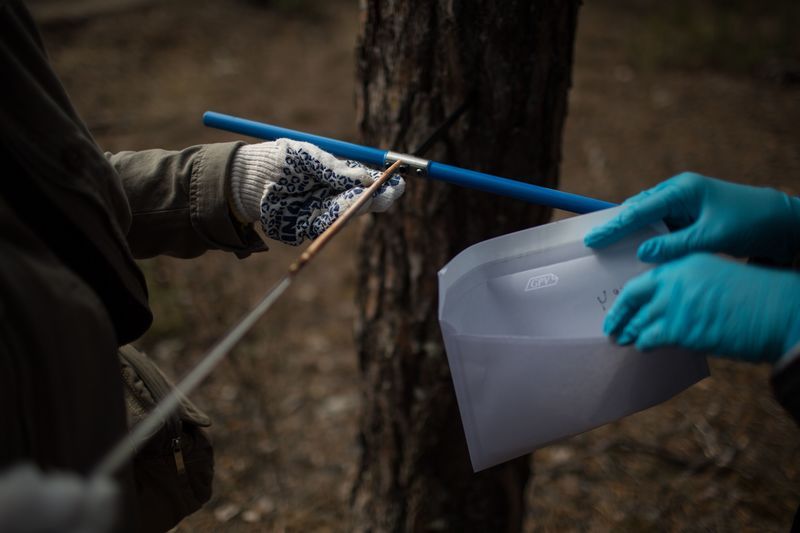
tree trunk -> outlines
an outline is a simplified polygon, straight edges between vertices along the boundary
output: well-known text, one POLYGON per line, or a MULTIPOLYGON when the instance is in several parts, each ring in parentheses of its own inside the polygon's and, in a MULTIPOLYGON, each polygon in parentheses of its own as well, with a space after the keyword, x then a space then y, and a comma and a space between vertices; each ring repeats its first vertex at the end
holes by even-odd
MULTIPOLYGON (((466 246, 485 239, 548 221, 551 212, 546 208, 410 176, 405 196, 389 212, 368 220, 360 251, 357 338, 365 408, 360 431, 361 463, 353 494, 357 528, 363 531, 519 531, 524 517, 524 490, 531 471, 527 457, 476 474, 472 472, 437 320, 437 271, 466 246)), ((401 151, 412 150, 445 120, 446 116, 472 94, 470 108, 425 157, 551 187, 557 186, 563 121, 565 117, 578 7, 578 0, 460 0, 363 0, 363 27, 358 54, 359 92, 357 98, 361 134, 365 143, 401 151)))

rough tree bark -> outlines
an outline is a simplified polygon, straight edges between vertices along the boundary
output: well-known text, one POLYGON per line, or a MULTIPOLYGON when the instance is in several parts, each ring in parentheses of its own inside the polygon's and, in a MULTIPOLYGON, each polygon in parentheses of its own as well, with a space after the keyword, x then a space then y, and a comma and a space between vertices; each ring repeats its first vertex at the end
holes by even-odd
MULTIPOLYGON (((528 457, 476 474, 472 472, 437 321, 437 271, 452 257, 472 243, 548 221, 550 210, 411 176, 404 198, 390 212, 368 220, 360 251, 357 338, 365 407, 361 424, 361 464, 353 495, 357 527, 364 531, 518 531, 524 516, 524 491, 530 472, 528 457)), ((557 186, 563 124, 565 116, 579 0, 367 0, 362 2, 363 27, 358 50, 359 91, 357 97, 361 135, 366 143, 402 151, 412 150, 472 93, 472 103, 468 111, 426 157, 552 187, 557 186)))

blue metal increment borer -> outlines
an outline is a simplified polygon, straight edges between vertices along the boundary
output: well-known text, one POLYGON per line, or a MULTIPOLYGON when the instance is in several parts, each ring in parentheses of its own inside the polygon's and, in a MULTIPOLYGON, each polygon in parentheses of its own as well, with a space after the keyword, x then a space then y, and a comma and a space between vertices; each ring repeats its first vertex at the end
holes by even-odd
POLYGON ((336 156, 349 159, 376 166, 386 166, 398 161, 412 169, 419 175, 457 185, 580 214, 596 211, 616 206, 616 204, 567 192, 561 191, 428 160, 412 155, 365 146, 241 118, 211 111, 207 111, 203 116, 203 123, 207 126, 267 140, 284 138, 311 143, 336 156))

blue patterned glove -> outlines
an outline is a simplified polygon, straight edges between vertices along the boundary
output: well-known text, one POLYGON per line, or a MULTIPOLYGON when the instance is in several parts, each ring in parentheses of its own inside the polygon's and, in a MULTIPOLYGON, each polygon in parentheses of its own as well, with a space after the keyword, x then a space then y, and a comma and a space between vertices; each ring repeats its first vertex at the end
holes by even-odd
POLYGON ((740 257, 752 257, 769 258, 784 262, 789 262, 800 249, 800 200, 773 189, 740 185, 689 173, 683 173, 668 180, 627 200, 621 213, 607 223, 592 230, 584 237, 586 246, 599 248, 612 243, 640 228, 663 219, 675 232, 647 240, 639 247, 638 256, 644 262, 663 262, 697 251, 719 252, 740 257))
MULTIPOLYGON (((265 233, 271 238, 292 245, 300 245, 305 238, 314 239, 335 221, 381 173, 354 161, 343 161, 311 144, 287 139, 280 139, 276 141, 243 146, 234 155, 231 171, 231 194, 237 217, 246 222, 260 221, 265 233)), ((404 192, 405 182, 395 174, 358 213, 385 211, 404 192)))
POLYGON ((786 270, 771 269, 743 264, 708 254, 694 254, 663 264, 634 278, 626 284, 605 319, 604 333, 617 337, 617 343, 624 345, 635 343, 637 348, 644 351, 664 346, 679 346, 743 360, 773 362, 800 341, 800 274, 786 270))

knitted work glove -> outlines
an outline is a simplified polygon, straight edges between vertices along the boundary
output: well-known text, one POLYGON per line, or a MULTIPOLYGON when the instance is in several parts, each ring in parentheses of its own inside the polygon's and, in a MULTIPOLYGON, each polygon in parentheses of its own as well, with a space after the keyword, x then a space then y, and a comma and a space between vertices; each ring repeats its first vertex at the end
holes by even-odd
MULTIPOLYGON (((231 173, 231 197, 237 218, 247 223, 259 220, 265 233, 271 238, 292 245, 300 245, 305 238, 315 239, 354 203, 360 194, 381 175, 380 171, 368 168, 354 161, 343 161, 311 144, 287 139, 279 139, 275 141, 242 146, 234 155, 231 173)), ((357 214, 385 211, 404 192, 405 182, 396 174, 382 186, 357 214)))

